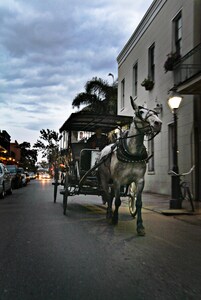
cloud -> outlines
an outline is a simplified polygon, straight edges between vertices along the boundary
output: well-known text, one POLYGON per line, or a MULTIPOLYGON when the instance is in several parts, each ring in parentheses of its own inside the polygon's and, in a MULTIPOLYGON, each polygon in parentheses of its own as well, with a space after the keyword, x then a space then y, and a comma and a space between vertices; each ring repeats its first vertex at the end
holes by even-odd
POLYGON ((77 0, 59 0, 55 1, 49 0, 44 1, 38 0, 9 0, 5 1, 0 0, 0 83, 1 87, 0 100, 3 116, 0 121, 0 130, 7 130, 13 140, 26 141, 34 143, 33 139, 39 134, 40 129, 47 128, 58 130, 73 110, 71 104, 73 99, 78 93, 83 91, 86 82, 96 76, 109 81, 108 73, 112 72, 117 78, 117 66, 116 57, 132 34, 152 0, 140 0, 136 1, 126 0, 113 0, 109 1, 103 0, 87 0, 83 1, 77 0))

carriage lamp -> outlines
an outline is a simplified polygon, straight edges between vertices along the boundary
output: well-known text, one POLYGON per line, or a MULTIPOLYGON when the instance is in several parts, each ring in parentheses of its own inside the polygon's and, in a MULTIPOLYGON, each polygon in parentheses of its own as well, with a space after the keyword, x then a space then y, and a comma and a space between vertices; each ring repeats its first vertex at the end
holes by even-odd
MULTIPOLYGON (((173 114, 174 127, 173 138, 173 166, 172 170, 177 173, 179 173, 178 160, 178 147, 177 128, 177 111, 180 105, 182 100, 182 96, 178 93, 174 91, 172 91, 170 95, 168 100, 168 104, 173 114)), ((181 209, 181 200, 179 196, 179 184, 180 184, 179 180, 179 176, 176 176, 172 175, 171 180, 171 194, 172 198, 170 201, 170 209, 181 209)))

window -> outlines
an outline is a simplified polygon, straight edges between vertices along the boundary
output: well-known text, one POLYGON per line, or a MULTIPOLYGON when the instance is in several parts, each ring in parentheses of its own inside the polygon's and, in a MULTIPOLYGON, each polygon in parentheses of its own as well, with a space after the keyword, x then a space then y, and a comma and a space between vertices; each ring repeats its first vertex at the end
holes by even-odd
POLYGON ((174 40, 174 42, 175 52, 179 55, 181 55, 182 43, 182 16, 181 12, 180 12, 173 21, 174 40))
POLYGON ((148 163, 148 172, 154 172, 155 170, 154 161, 154 139, 150 139, 152 140, 148 140, 148 151, 149 155, 153 155, 149 160, 148 163))
POLYGON ((63 135, 63 139, 65 143, 66 137, 66 132, 64 130, 63 135))
POLYGON ((155 44, 154 44, 149 48, 148 53, 148 76, 153 82, 155 78, 155 64, 154 60, 155 52, 155 44))
POLYGON ((125 106, 125 79, 123 79, 121 83, 121 108, 122 110, 125 106))
POLYGON ((84 134, 81 130, 79 133, 79 140, 82 140, 84 138, 84 134))
POLYGON ((172 123, 173 124, 169 124, 168 127, 168 150, 169 158, 168 162, 169 166, 169 170, 172 170, 173 164, 173 155, 174 151, 173 153, 174 141, 174 124, 172 123))
POLYGON ((138 63, 136 63, 133 67, 133 97, 136 97, 137 95, 137 90, 138 76, 138 63))
POLYGON ((63 131, 62 136, 62 141, 61 139, 62 143, 61 145, 62 149, 66 149, 67 147, 67 142, 68 138, 67 140, 68 136, 66 131, 63 131))

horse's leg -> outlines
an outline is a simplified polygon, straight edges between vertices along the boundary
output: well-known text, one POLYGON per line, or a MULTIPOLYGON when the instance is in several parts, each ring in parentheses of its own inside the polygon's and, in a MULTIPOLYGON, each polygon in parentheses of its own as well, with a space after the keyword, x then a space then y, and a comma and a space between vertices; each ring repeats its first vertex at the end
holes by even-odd
POLYGON ((136 199, 136 203, 137 219, 137 231, 138 235, 143 236, 145 235, 145 230, 143 224, 142 216, 141 212, 142 206, 142 193, 144 186, 144 179, 142 179, 138 181, 136 185, 137 186, 136 199))
POLYGON ((98 171, 97 175, 99 183, 102 188, 102 198, 103 204, 106 204, 107 202, 107 209, 106 218, 111 220, 112 218, 112 201, 111 196, 109 190, 109 183, 108 185, 109 177, 108 172, 105 171, 108 171, 107 169, 105 170, 104 164, 103 166, 102 164, 98 170, 98 171))
POLYGON ((111 220, 112 218, 112 206, 113 196, 111 192, 110 194, 109 187, 108 183, 104 180, 101 180, 101 183, 103 191, 103 198, 106 203, 107 201, 107 211, 106 218, 111 220))
POLYGON ((107 209, 107 213, 106 217, 109 221, 112 220, 112 207, 113 197, 108 191, 108 197, 107 195, 108 199, 107 202, 108 204, 107 209))
POLYGON ((115 186, 115 209, 113 215, 113 224, 118 224, 118 210, 121 205, 120 192, 120 186, 118 185, 119 186, 115 186))

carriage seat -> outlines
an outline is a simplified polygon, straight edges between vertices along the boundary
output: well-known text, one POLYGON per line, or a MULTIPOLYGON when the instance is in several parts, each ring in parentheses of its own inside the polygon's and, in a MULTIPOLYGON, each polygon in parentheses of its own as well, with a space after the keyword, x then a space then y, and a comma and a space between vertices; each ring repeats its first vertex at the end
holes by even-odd
POLYGON ((99 150, 91 149, 82 149, 80 155, 80 172, 82 175, 94 166, 96 162, 100 155, 100 151, 99 150))
POLYGON ((79 160, 80 158, 80 154, 81 150, 85 149, 86 147, 87 149, 87 144, 85 143, 72 143, 71 145, 73 160, 79 160))

